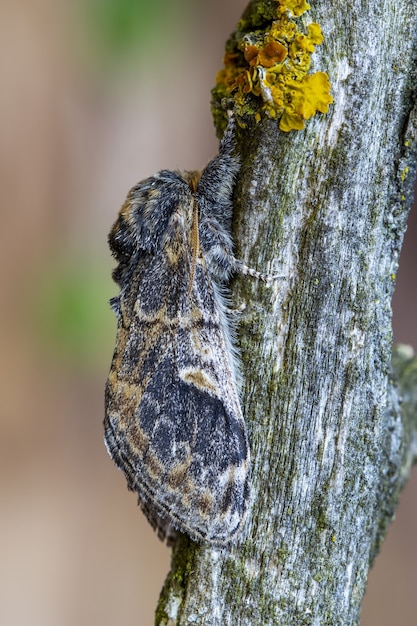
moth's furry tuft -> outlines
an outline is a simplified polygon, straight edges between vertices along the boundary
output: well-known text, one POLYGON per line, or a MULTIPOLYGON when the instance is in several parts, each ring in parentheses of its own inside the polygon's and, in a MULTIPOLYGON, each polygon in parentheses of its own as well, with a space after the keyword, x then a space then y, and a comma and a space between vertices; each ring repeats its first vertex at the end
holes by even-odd
POLYGON ((121 291, 110 303, 118 319, 116 345, 106 389, 105 441, 110 455, 126 476, 129 488, 138 493, 140 506, 161 538, 171 542, 177 531, 186 533, 194 540, 221 546, 232 540, 243 526, 248 507, 250 484, 250 457, 248 440, 237 391, 238 370, 224 285, 234 272, 266 278, 234 257, 231 230, 233 184, 240 163, 234 155, 234 120, 231 116, 217 155, 201 173, 163 170, 132 188, 109 235, 110 247, 118 263, 113 275, 121 291))

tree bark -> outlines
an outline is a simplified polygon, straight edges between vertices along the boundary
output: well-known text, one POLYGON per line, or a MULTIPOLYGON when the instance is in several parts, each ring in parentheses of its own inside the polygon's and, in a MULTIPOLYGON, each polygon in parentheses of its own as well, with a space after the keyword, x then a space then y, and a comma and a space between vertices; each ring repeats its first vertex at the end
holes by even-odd
MULTIPOLYGON (((265 118, 240 132, 237 146, 243 164, 236 187, 235 239, 237 256, 253 267, 285 276, 270 287, 244 277, 233 282, 233 295, 236 305, 246 303, 238 332, 245 379, 243 405, 251 446, 253 483, 251 513, 240 542, 228 551, 197 545, 184 536, 174 546, 172 564, 157 610, 156 624, 228 626, 357 625, 368 572, 392 518, 400 491, 417 456, 417 361, 401 349, 392 361, 391 301, 416 169, 417 135, 417 1, 315 0, 305 18, 320 23, 326 39, 313 56, 314 69, 329 73, 334 101, 327 115, 311 118, 303 131, 282 133, 276 121, 265 118), (398 373, 398 387, 393 376, 392 363, 398 373)), ((275 5, 271 0, 253 0, 244 14, 247 18, 275 5)))

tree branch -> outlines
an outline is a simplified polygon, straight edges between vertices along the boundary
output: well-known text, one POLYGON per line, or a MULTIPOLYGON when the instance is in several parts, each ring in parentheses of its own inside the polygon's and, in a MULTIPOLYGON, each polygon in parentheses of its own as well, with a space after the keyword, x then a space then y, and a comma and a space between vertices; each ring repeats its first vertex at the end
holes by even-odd
MULTIPOLYGON (((251 266, 286 276, 269 288, 247 278, 235 280, 233 292, 236 304, 246 303, 239 332, 245 379, 243 407, 251 441, 253 496, 251 513, 241 541, 229 551, 199 546, 183 536, 174 548, 172 568, 162 592, 156 624, 243 625, 357 625, 368 571, 391 520, 399 494, 417 454, 416 399, 417 395, 416 362, 397 354, 393 361, 404 400, 402 406, 391 373, 391 300, 416 170, 416 83, 417 15, 413 2, 315 0, 310 18, 321 23, 326 40, 314 56, 315 68, 329 72, 335 104, 327 116, 309 120, 304 131, 283 134, 275 121, 264 117, 258 125, 249 119, 240 134, 238 149, 243 163, 236 189, 235 231, 238 256, 251 266)), ((269 14, 276 2, 253 0, 244 14, 246 20, 269 14)))
POLYGON ((401 403, 399 407, 404 429, 403 448, 403 459, 401 465, 401 469, 402 487, 408 478, 412 465, 417 462, 417 360, 411 347, 399 344, 394 348, 392 364, 394 373, 397 380, 400 400, 401 403))

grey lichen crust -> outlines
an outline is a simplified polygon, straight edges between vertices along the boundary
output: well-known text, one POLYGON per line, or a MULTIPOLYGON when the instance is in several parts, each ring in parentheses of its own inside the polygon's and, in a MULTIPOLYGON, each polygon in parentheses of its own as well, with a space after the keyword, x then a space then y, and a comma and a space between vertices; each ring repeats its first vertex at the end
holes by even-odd
POLYGON ((238 397, 238 368, 230 319, 223 285, 234 271, 264 279, 235 258, 230 233, 232 209, 231 200, 234 178, 240 164, 233 154, 233 121, 231 117, 218 154, 202 172, 179 172, 163 170, 132 188, 109 236, 110 247, 119 264, 113 274, 121 293, 111 301, 118 320, 116 346, 106 391, 105 441, 110 454, 126 476, 129 488, 138 493, 141 507, 161 538, 171 542, 178 530, 197 540, 216 545, 226 545, 242 528, 248 507, 250 483, 250 456, 247 434, 238 397))

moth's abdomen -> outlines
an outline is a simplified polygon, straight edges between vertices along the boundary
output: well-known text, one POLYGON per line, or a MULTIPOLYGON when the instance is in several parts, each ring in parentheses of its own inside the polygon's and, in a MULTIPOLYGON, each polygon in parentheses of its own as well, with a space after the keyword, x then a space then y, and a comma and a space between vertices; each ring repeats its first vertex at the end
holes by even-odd
POLYGON ((249 488, 249 450, 243 424, 228 415, 221 400, 175 377, 170 361, 160 363, 160 376, 154 377, 141 398, 140 404, 133 409, 134 399, 130 397, 120 397, 118 385, 114 388, 109 380, 105 397, 108 408, 105 422, 107 447, 117 465, 124 471, 130 488, 138 493, 140 503, 154 527, 162 526, 161 518, 179 531, 189 534, 193 539, 219 545, 227 544, 238 531, 244 520, 247 507, 249 488), (172 392, 161 402, 161 384, 172 392), (129 406, 133 410, 131 416, 124 413, 129 406), (167 380, 172 382, 166 387, 167 380))

